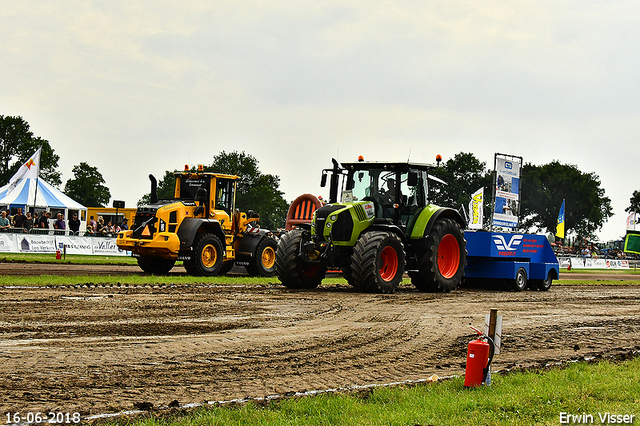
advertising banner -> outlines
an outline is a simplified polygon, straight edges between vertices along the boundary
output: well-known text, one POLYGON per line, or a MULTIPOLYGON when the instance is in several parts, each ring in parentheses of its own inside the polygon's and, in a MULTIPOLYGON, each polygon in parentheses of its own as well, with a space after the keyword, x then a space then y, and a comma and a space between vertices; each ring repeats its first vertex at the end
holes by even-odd
POLYGON ((21 252, 46 253, 56 253, 56 237, 52 235, 46 235, 28 234, 26 235, 16 235, 17 239, 18 250, 21 252))
POLYGON ((60 244, 64 244, 64 249, 67 254, 92 255, 93 253, 92 237, 56 236, 56 246, 60 248, 60 244))
POLYGON ((88 238, 91 240, 93 253, 95 255, 102 255, 125 256, 130 254, 126 251, 120 250, 116 244, 116 239, 98 238, 88 238))
POLYGON ((469 221, 468 225, 469 229, 482 229, 483 225, 483 210, 484 188, 481 188, 472 195, 472 198, 469 204, 469 210, 470 214, 469 221))
POLYGON ((17 248, 15 234, 0 234, 0 252, 18 252, 17 248))
POLYGON ((522 162, 522 157, 507 156, 502 154, 496 154, 495 159, 495 170, 496 176, 493 218, 492 222, 493 226, 508 228, 517 228, 519 221, 518 217, 520 204, 520 181, 522 162))

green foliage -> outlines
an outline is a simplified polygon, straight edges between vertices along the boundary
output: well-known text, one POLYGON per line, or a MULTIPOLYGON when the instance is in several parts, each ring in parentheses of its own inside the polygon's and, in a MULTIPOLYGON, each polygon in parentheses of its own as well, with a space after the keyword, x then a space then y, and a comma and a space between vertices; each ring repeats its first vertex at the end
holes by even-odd
POLYGON ((228 153, 224 151, 214 157, 213 163, 204 170, 212 172, 230 174, 239 176, 237 186, 236 207, 242 211, 252 210, 260 214, 260 223, 262 228, 275 229, 284 227, 288 207, 288 203, 283 199, 283 192, 279 190, 280 178, 275 175, 260 173, 258 166, 258 159, 244 152, 235 151, 228 153))
POLYGON ((111 197, 110 190, 104 185, 105 181, 99 172, 96 167, 91 166, 82 161, 80 164, 73 167, 72 172, 74 177, 68 180, 65 185, 64 193, 68 196, 82 204, 89 207, 105 207, 111 197))
POLYGON ((21 117, 6 116, 0 115, 0 184, 5 185, 9 180, 28 159, 36 152, 38 148, 42 147, 39 174, 45 181, 55 186, 61 186, 61 173, 57 171, 59 156, 55 154, 48 141, 35 136, 31 131, 28 123, 21 117))
POLYGON ((625 209, 626 212, 639 212, 640 214, 640 191, 636 190, 635 190, 632 195, 630 199, 630 206, 625 209))
POLYGON ((490 217, 490 212, 489 203, 486 202, 492 185, 492 180, 493 172, 486 168, 486 163, 479 160, 471 153, 461 153, 456 154, 453 158, 448 160, 430 174, 439 178, 446 182, 446 185, 435 182, 429 183, 431 189, 430 194, 432 202, 438 205, 458 209, 463 205, 466 210, 471 198, 472 193, 483 187, 485 188, 485 217, 490 217))
POLYGON ((527 230, 544 230, 555 232, 559 210, 564 198, 565 201, 565 233, 572 231, 578 235, 589 236, 602 227, 606 220, 612 216, 611 200, 606 197, 598 176, 594 173, 583 173, 574 165, 567 165, 554 161, 541 167, 530 164, 524 164, 522 178, 522 203, 521 207, 522 227, 527 230))

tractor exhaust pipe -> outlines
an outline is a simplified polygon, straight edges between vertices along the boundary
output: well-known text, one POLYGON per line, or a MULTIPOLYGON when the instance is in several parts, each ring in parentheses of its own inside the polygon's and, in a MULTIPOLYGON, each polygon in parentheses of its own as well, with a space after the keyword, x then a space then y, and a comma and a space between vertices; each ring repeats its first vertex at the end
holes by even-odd
POLYGON ((153 204, 157 203, 158 199, 157 192, 157 181, 155 177, 151 174, 149 174, 149 178, 151 182, 150 203, 153 204))
POLYGON ((331 177, 330 186, 329 203, 335 203, 337 202, 340 171, 339 163, 332 157, 333 168, 331 177))

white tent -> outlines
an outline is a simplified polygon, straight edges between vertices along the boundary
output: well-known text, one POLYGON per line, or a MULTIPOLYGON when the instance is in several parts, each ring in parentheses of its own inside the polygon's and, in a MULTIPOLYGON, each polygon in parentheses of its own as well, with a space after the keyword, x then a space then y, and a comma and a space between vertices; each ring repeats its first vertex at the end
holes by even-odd
POLYGON ((15 207, 21 207, 26 211, 34 207, 38 210, 56 209, 64 212, 65 220, 69 220, 69 211, 78 211, 81 218, 86 217, 86 213, 81 215, 80 211, 86 212, 87 208, 69 197, 42 179, 28 178, 21 180, 12 191, 10 183, 0 188, 0 206, 15 207))

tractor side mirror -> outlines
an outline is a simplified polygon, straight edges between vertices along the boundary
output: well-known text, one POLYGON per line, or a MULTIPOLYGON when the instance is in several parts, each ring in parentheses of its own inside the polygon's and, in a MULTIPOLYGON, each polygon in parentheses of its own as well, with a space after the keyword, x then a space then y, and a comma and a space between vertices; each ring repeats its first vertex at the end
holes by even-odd
POLYGON ((327 174, 325 173, 323 173, 321 177, 321 182, 320 186, 323 187, 325 187, 327 182, 327 174))
POLYGON ((408 186, 417 186, 418 184, 419 178, 418 173, 414 171, 410 171, 408 175, 408 180, 407 182, 408 186))

